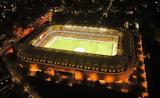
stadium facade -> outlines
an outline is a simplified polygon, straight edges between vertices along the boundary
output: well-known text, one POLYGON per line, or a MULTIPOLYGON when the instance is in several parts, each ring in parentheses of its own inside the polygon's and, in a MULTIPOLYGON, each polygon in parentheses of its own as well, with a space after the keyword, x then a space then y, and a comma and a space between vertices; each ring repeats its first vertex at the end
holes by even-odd
POLYGON ((81 26, 71 25, 51 25, 47 26, 44 26, 34 31, 26 37, 20 41, 15 47, 16 55, 21 64, 19 64, 29 71, 29 75, 35 75, 37 71, 43 72, 51 76, 57 76, 61 78, 70 78, 75 81, 79 81, 85 79, 89 81, 96 81, 98 80, 102 82, 111 82, 124 80, 128 79, 131 72, 131 67, 134 65, 135 61, 134 41, 131 33, 121 28, 117 29, 108 28, 94 27, 81 26))

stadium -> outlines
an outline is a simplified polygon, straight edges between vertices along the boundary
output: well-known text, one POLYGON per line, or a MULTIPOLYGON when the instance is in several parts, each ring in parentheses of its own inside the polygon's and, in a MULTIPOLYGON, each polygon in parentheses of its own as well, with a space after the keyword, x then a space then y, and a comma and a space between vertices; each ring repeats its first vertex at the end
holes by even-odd
POLYGON ((46 73, 50 76, 54 76, 58 75, 60 78, 69 77, 75 80, 82 80, 86 79, 88 80, 95 81, 100 80, 104 82, 114 82, 112 81, 123 79, 122 77, 128 77, 123 75, 128 71, 130 66, 134 65, 134 50, 132 37, 129 32, 122 29, 103 28, 99 27, 75 26, 77 25, 52 25, 48 26, 44 26, 40 29, 36 30, 31 34, 24 39, 19 42, 15 49, 18 60, 22 62, 21 66, 28 64, 22 67, 27 67, 29 75, 35 75, 37 71, 46 73))
MULTIPOLYGON (((116 55, 117 50, 116 50, 118 38, 117 36, 113 36, 105 34, 87 33, 78 32, 72 31, 63 30, 59 30, 55 31, 54 29, 49 31, 48 31, 42 34, 32 41, 32 45, 35 46, 46 48, 61 50, 66 51, 78 52, 82 52, 90 54, 105 55, 111 56, 116 55)), ((53 29, 55 27, 54 25, 53 29)), ((71 26, 66 26, 69 27, 71 26)))

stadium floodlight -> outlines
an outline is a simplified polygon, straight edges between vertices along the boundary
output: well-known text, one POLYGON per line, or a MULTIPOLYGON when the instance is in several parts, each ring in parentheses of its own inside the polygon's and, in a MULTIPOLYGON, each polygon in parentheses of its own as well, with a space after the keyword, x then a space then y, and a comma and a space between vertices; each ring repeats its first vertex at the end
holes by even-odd
POLYGON ((139 28, 139 24, 137 23, 135 23, 135 26, 138 31, 139 28))
POLYGON ((77 28, 79 26, 74 25, 73 28, 77 28))
POLYGON ((87 29, 87 27, 85 26, 82 28, 87 29))
POLYGON ((69 28, 73 26, 69 25, 65 25, 65 27, 68 27, 69 28))
POLYGON ((91 28, 93 29, 97 29, 99 28, 93 27, 91 28))
POLYGON ((88 29, 92 29, 92 27, 88 27, 88 29))
POLYGON ((81 26, 76 27, 79 28, 79 29, 83 27, 81 26))
POLYGON ((104 28, 100 28, 101 31, 106 31, 108 30, 104 28))

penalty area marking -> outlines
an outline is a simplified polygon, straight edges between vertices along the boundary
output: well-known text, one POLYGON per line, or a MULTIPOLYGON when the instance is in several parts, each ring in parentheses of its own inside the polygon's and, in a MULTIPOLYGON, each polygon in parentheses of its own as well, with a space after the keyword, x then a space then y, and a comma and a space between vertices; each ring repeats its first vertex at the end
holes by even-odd
POLYGON ((45 47, 49 47, 56 41, 58 36, 54 37, 53 36, 52 40, 48 40, 50 41, 45 45, 43 46, 45 47))

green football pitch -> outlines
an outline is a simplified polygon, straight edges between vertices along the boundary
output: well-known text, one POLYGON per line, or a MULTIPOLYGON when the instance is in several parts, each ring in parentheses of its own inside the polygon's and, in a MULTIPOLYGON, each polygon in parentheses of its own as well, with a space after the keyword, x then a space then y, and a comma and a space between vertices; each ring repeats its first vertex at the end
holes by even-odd
POLYGON ((82 39, 72 38, 64 37, 56 36, 49 40, 48 41, 43 47, 48 48, 63 50, 74 51, 78 52, 82 52, 94 54, 105 55, 112 56, 113 54, 114 42, 108 42, 102 41, 92 40, 82 39))

